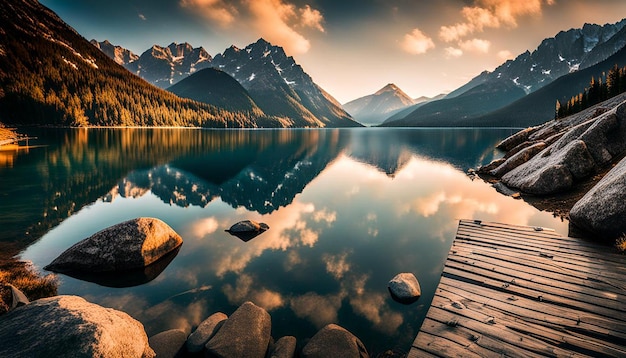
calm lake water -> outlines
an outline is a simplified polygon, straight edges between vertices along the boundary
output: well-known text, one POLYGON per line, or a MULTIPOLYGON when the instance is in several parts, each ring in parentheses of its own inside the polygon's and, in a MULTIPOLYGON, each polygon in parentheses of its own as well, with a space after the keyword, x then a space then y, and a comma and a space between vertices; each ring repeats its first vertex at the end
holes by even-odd
POLYGON ((149 336, 170 328, 192 329, 207 316, 218 311, 230 314, 242 303, 249 300, 267 309, 272 316, 272 336, 295 335, 301 342, 328 323, 337 323, 358 335, 372 353, 392 348, 408 351, 428 309, 460 218, 549 227, 567 235, 567 224, 521 201, 500 195, 489 184, 466 177, 465 171, 502 155, 493 146, 514 131, 507 129, 361 129, 335 130, 265 130, 91 129, 39 130, 39 147, 13 152, 0 152, 0 244, 23 250, 20 256, 40 269, 71 245, 110 225, 140 216, 160 218, 182 235, 184 244, 174 258, 142 276, 115 277, 93 283, 59 274, 59 294, 80 295, 93 302, 127 312, 143 323, 149 336), (415 304, 403 305, 391 300, 386 283, 399 272, 414 272, 420 281, 423 295, 415 304), (247 218, 267 223, 271 229, 246 243, 224 231, 234 223, 247 218))

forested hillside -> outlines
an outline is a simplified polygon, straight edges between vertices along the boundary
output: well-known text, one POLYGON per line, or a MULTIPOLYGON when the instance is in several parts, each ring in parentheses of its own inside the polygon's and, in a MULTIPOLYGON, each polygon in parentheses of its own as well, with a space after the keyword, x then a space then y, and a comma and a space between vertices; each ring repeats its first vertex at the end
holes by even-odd
POLYGON ((290 126, 290 121, 267 116, 258 111, 244 112, 232 112, 221 108, 187 99, 182 99, 171 93, 153 86, 129 72, 109 58, 68 26, 51 11, 33 0, 7 0, 0 2, 0 122, 18 124, 83 126, 182 126, 221 127, 267 127, 290 126))

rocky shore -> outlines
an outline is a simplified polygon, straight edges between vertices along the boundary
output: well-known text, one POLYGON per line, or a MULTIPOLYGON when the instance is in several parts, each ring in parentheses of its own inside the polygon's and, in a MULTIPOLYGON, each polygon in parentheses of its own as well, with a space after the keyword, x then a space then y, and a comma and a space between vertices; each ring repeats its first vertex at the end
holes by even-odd
POLYGON ((564 217, 568 217, 575 228, 598 240, 605 239, 614 240, 626 232, 626 208, 623 204, 626 194, 626 162, 623 157, 626 152, 626 95, 620 95, 581 112, 563 119, 549 121, 543 125, 522 130, 501 142, 497 147, 507 152, 504 157, 478 169, 479 174, 499 187, 501 192, 521 193, 521 197, 542 209, 548 209, 564 217))
MULTIPOLYGON (((344 357, 365 358, 370 356, 362 341, 347 330, 335 324, 328 324, 309 339, 299 342, 293 335, 275 339, 271 336, 272 322, 270 313, 251 302, 246 302, 229 315, 218 311, 205 319, 191 333, 178 329, 167 330, 148 338, 142 324, 124 312, 91 303, 78 296, 61 295, 30 301, 23 293, 12 285, 6 285, 8 292, 6 313, 0 315, 0 342, 0 357, 51 356, 95 357, 234 357, 282 358, 303 357, 344 357)), ((130 271, 157 265, 183 244, 182 238, 163 221, 153 218, 136 218, 104 229, 70 247, 50 263, 45 269, 79 277, 89 274, 94 281, 101 275, 125 275, 130 271)), ((401 273, 389 281, 388 289, 394 299, 408 304, 416 301, 421 294, 419 283, 413 273, 401 273)), ((237 233, 270 229, 267 225, 249 221, 236 223, 231 230, 237 233)), ((394 352, 386 352, 378 357, 398 357, 394 352)))

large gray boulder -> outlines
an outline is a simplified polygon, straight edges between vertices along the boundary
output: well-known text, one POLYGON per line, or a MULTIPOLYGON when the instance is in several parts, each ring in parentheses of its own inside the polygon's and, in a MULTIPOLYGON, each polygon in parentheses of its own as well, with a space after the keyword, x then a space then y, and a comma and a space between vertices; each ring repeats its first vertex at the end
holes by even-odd
POLYGON ((17 357, 154 357, 155 353, 149 346, 147 337, 142 324, 123 312, 90 303, 77 296, 56 296, 34 301, 26 305, 19 307, 0 317, 0 357, 8 358, 17 357))
POLYGON ((401 273, 398 274, 388 282, 388 288, 390 292, 393 299, 399 302, 404 303, 412 303, 416 301, 421 295, 421 288, 419 283, 417 279, 414 274, 410 273, 401 273))
POLYGON ((228 318, 217 332, 208 342, 205 347, 209 356, 228 358, 233 357, 264 358, 267 351, 270 340, 271 328, 271 318, 268 312, 250 302, 245 302, 228 318))
POLYGON ((205 319, 187 339, 186 346, 187 351, 191 353, 201 352, 209 340, 217 331, 221 327, 221 323, 228 319, 227 315, 221 312, 217 312, 205 319))
POLYGON ((626 195, 626 159, 623 159, 608 173, 585 195, 574 205, 570 212, 570 220, 573 225, 599 235, 603 236, 608 239, 612 239, 626 233, 626 195))
POLYGON ((157 334, 149 338, 149 344, 156 354, 156 358, 173 358, 179 356, 186 341, 187 335, 182 329, 172 329, 157 334))
POLYGON ((315 334, 302 350, 300 357, 305 358, 324 358, 331 357, 354 358, 368 358, 369 356, 366 348, 360 340, 349 331, 335 324, 329 324, 315 334))
POLYGON ((137 218, 107 228, 77 243, 65 251, 44 269, 57 272, 66 272, 77 271, 98 273, 103 272, 115 272, 143 268, 153 263, 179 247, 182 243, 182 239, 174 230, 161 220, 153 218, 137 218))
POLYGON ((569 190, 576 181, 591 176, 620 156, 626 149, 626 103, 623 96, 603 104, 613 106, 611 110, 601 111, 597 108, 588 110, 559 121, 551 121, 540 127, 522 131, 504 141, 505 147, 515 151, 514 144, 523 147, 525 143, 536 143, 521 150, 489 173, 501 177, 503 184, 528 193, 540 195, 548 195, 569 190), (547 147, 538 152, 543 141, 547 147))

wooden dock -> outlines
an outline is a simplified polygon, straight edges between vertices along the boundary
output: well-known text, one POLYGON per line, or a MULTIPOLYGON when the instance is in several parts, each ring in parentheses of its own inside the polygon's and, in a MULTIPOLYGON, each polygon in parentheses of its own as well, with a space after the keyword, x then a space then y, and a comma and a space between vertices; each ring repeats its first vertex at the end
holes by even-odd
POLYGON ((407 357, 626 357, 626 256, 613 253, 611 249, 573 238, 563 237, 552 230, 487 222, 462 220, 447 259, 440 283, 426 318, 407 357))

